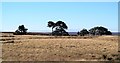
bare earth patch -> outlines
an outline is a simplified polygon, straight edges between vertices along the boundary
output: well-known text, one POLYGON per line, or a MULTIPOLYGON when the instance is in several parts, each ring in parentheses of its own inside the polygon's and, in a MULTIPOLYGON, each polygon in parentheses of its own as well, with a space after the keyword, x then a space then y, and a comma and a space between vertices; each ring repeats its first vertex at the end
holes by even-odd
POLYGON ((53 37, 49 36, 31 35, 14 35, 10 36, 2 36, 2 39, 1 37, 0 41, 2 41, 2 60, 7 61, 71 61, 94 60, 99 60, 97 61, 106 60, 117 60, 118 58, 118 37, 116 36, 103 36, 88 38, 90 37, 86 38, 76 37, 78 36, 71 38, 73 37, 53 37))

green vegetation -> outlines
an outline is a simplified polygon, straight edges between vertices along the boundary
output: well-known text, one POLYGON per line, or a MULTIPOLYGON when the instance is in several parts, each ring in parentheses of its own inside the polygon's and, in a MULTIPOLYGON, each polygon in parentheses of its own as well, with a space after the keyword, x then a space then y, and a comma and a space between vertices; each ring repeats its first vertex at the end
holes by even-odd
POLYGON ((77 34, 81 36, 88 35, 90 33, 86 30, 88 29, 82 29, 81 31, 77 33, 77 34))
POLYGON ((25 25, 20 25, 17 30, 16 30, 14 34, 17 35, 21 35, 26 34, 28 29, 23 26, 25 25))
POLYGON ((52 31, 52 35, 57 36, 62 36, 69 35, 68 32, 64 31, 69 28, 67 26, 64 22, 60 21, 58 21, 55 23, 51 21, 48 22, 48 27, 52 27, 52 31), (53 31, 54 28, 56 30, 53 31))
POLYGON ((98 26, 93 28, 91 28, 88 32, 87 29, 83 29, 79 32, 77 34, 81 36, 88 35, 88 34, 91 35, 111 35, 113 34, 109 31, 108 30, 107 28, 100 26, 101 27, 98 26))
POLYGON ((91 28, 89 31, 90 34, 95 35, 111 35, 113 34, 109 31, 108 30, 107 28, 100 26, 101 27, 96 26, 98 27, 91 28))
MULTIPOLYGON (((68 29, 68 26, 66 25, 67 24, 62 21, 57 21, 55 24, 53 21, 49 21, 47 27, 53 28, 52 29, 52 33, 50 33, 50 35, 57 36, 69 36, 68 32, 65 31, 68 29)), ((112 35, 112 34, 107 28, 100 26, 95 27, 90 29, 91 30, 83 29, 79 31, 78 32, 77 34, 81 36, 90 35, 112 35)), ((16 31, 13 33, 16 35, 22 35, 26 34, 28 29, 23 26, 25 25, 20 25, 16 31)))

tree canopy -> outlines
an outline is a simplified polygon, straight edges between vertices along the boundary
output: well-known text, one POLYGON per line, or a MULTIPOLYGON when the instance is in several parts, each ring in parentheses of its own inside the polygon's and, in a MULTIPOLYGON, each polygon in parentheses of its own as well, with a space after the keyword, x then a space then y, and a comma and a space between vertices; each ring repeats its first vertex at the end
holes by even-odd
POLYGON ((95 27, 91 28, 88 32, 87 29, 82 29, 79 33, 79 30, 77 34, 81 36, 88 35, 88 34, 91 35, 112 35, 112 34, 107 28, 100 26, 95 27))
POLYGON ((81 36, 88 35, 90 33, 86 30, 88 29, 82 29, 81 31, 77 33, 77 34, 81 36))
POLYGON ((69 35, 68 32, 64 31, 69 28, 67 26, 63 21, 58 21, 55 23, 51 21, 48 22, 48 27, 52 27, 52 35, 58 35, 56 36, 60 35, 58 36, 65 35, 69 35), (54 27, 55 29, 53 32, 54 27))
POLYGON ((16 30, 14 34, 21 35, 26 34, 28 29, 23 26, 25 25, 20 25, 17 30, 16 30))
POLYGON ((99 27, 98 25, 97 27, 91 28, 89 31, 90 34, 95 35, 112 35, 112 33, 110 31, 109 32, 107 28, 101 26, 99 27))

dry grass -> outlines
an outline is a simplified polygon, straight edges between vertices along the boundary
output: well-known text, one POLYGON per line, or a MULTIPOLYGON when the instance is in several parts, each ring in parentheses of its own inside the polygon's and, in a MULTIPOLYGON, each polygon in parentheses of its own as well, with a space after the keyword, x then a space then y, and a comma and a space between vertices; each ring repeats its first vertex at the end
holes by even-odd
POLYGON ((109 36, 91 37, 74 37, 76 36, 71 37, 67 36, 68 37, 56 37, 48 36, 30 35, 20 35, 5 34, 4 33, 5 37, 3 35, 1 39, 0 39, 3 43, 2 48, 2 59, 5 61, 73 61, 90 60, 116 60, 118 56, 118 37, 116 36, 109 36))

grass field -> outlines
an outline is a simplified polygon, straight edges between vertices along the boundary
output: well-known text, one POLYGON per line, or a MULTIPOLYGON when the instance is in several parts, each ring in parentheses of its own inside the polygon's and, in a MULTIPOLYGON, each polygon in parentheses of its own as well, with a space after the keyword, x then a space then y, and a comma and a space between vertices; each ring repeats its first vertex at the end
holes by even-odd
POLYGON ((92 37, 88 36, 84 37, 78 36, 65 36, 59 37, 49 36, 31 35, 15 35, 6 33, 2 33, 0 40, 2 44, 2 60, 5 61, 86 61, 93 60, 97 61, 112 60, 118 60, 118 36, 96 36, 92 37))

